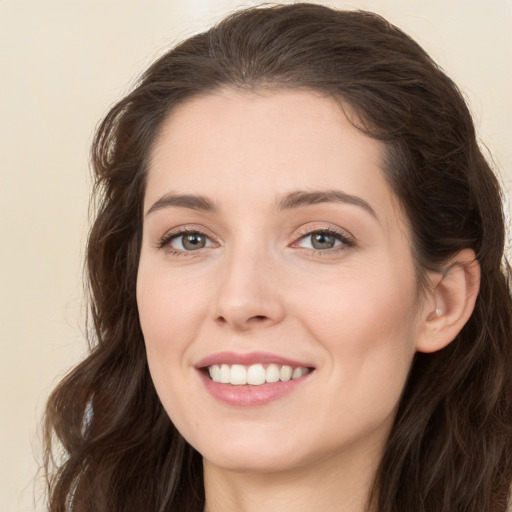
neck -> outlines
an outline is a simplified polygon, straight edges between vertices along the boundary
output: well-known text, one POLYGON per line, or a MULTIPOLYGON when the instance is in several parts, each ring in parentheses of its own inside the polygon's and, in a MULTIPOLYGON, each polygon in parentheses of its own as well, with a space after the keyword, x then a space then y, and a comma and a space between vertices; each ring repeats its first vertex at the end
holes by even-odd
POLYGON ((367 503, 376 470, 376 464, 368 464, 368 457, 363 460, 349 460, 341 464, 338 456, 322 461, 321 465, 306 465, 288 471, 257 473, 234 471, 223 469, 204 460, 204 470, 206 501, 205 512, 259 512, 263 509, 267 512, 310 512, 314 510, 345 512, 372 512, 367 503))

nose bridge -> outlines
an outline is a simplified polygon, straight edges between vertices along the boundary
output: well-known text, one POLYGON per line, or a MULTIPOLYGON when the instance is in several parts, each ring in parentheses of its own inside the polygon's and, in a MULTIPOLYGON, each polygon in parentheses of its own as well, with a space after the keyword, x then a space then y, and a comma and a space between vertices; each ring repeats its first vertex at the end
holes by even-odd
POLYGON ((284 307, 280 298, 276 284, 278 277, 278 269, 269 245, 256 237, 245 237, 227 246, 224 258, 222 271, 220 272, 216 308, 216 315, 218 322, 230 324, 234 329, 246 330, 259 325, 270 325, 280 322, 284 314, 284 307))

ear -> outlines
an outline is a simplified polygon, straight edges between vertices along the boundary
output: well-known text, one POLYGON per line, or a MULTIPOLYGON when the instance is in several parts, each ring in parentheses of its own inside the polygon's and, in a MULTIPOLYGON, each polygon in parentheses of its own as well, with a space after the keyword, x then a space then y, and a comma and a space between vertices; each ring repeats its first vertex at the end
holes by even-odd
POLYGON ((432 273, 431 277, 432 289, 424 304, 421 331, 416 344, 416 349, 421 352, 434 352, 440 350, 449 344, 457 335, 468 320, 473 312, 480 285, 480 267, 473 250, 465 249, 455 255, 446 267, 446 271, 439 273, 432 273))

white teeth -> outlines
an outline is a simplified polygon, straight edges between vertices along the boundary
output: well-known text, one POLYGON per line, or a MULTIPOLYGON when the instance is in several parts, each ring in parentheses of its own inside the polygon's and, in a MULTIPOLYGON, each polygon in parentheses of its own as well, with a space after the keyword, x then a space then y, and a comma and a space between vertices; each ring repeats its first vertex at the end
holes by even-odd
POLYGON ((220 382, 223 383, 230 383, 231 375, 231 370, 228 364, 222 364, 220 368, 220 382))
POLYGON ((270 383, 279 382, 280 372, 278 365, 274 364, 270 364, 267 368, 266 373, 266 382, 270 383))
POLYGON ((209 368, 209 373, 212 380, 216 382, 221 382, 221 373, 220 369, 218 365, 214 365, 210 367, 209 368))
POLYGON ((245 385, 247 382, 247 372, 246 368, 242 365, 236 364, 231 366, 231 378, 230 383, 234 385, 245 385))
POLYGON ((256 364, 250 366, 247 371, 247 383, 251 385, 260 385, 266 382, 266 371, 261 364, 256 364))
POLYGON ((288 365, 278 365, 273 363, 268 365, 266 369, 262 364, 255 364, 247 367, 239 364, 230 365, 226 364, 218 365, 213 365, 208 368, 209 375, 213 381, 233 385, 245 385, 247 384, 256 386, 266 383, 274 383, 280 381, 285 382, 293 379, 297 379, 308 374, 310 370, 304 367, 298 367, 294 368, 288 365))
POLYGON ((308 370, 306 368, 298 367, 294 369, 292 375, 292 379, 297 379, 307 374, 308 372, 308 370))
POLYGON ((290 380, 292 376, 292 368, 289 366, 282 366, 280 370, 280 380, 284 382, 290 380))

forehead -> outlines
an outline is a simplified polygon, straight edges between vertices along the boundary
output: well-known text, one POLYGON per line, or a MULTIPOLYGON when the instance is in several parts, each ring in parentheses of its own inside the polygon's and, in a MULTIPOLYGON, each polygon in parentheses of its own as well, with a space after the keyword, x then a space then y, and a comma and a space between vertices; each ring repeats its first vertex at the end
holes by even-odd
MULTIPOLYGON (((354 128, 337 101, 308 90, 246 91, 224 89, 210 94, 196 97, 176 107, 169 115, 164 123, 151 155, 146 195, 146 207, 168 192, 193 193, 210 196, 221 202, 243 201, 246 206, 270 200, 291 190, 315 190, 334 189, 360 196, 377 210, 393 209, 393 197, 382 172, 383 145, 354 128)), ((390 212, 383 211, 384 217, 390 212)))

